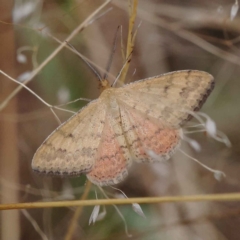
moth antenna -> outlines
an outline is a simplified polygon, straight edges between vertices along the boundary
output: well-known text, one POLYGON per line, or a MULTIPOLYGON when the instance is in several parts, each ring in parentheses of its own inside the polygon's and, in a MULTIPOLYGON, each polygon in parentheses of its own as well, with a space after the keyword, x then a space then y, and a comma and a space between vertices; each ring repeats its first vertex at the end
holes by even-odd
MULTIPOLYGON (((102 83, 103 80, 99 72, 98 72, 96 68, 95 68, 87 61, 80 55, 82 54, 77 54, 78 57, 89 67, 101 83, 102 83)), ((67 45, 72 48, 72 49, 78 53, 79 53, 74 46, 70 44, 70 43, 66 41, 67 45)))
POLYGON ((123 40, 122 25, 120 28, 120 32, 121 44, 121 48, 122 58, 125 59, 126 59, 125 54, 125 49, 124 45, 123 40))
POLYGON ((117 38, 120 26, 118 26, 115 34, 113 43, 112 48, 111 54, 108 61, 106 71, 104 75, 103 79, 107 79, 109 70, 110 70, 112 63, 113 59, 116 49, 117 43, 116 45, 117 41, 117 38))
POLYGON ((131 52, 128 57, 125 61, 125 63, 123 65, 116 78, 112 84, 111 87, 114 87, 118 80, 121 75, 122 72, 126 64, 130 61, 132 53, 133 52, 131 52))

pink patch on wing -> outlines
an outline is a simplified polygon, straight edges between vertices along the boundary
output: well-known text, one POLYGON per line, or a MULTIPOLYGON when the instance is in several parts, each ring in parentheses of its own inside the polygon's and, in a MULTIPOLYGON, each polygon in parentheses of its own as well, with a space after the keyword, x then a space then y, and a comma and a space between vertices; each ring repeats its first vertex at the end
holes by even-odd
POLYGON ((140 114, 134 111, 130 111, 132 112, 128 114, 131 116, 131 120, 135 123, 135 128, 134 130, 138 137, 137 141, 134 141, 132 148, 137 150, 138 154, 135 156, 137 161, 143 161, 154 160, 149 157, 148 151, 152 151, 155 154, 167 159, 169 158, 173 151, 178 145, 180 141, 179 130, 173 129, 165 128, 158 123, 154 119, 150 119, 148 116, 144 117, 140 114))
POLYGON ((110 119, 106 118, 106 120, 101 140, 96 157, 96 161, 94 166, 92 170, 87 174, 88 179, 94 183, 101 186, 106 185, 110 185, 115 184, 121 181, 126 177, 127 173, 127 160, 125 153, 128 150, 126 145, 121 145, 118 139, 119 136, 116 134, 111 124, 110 123, 110 119))

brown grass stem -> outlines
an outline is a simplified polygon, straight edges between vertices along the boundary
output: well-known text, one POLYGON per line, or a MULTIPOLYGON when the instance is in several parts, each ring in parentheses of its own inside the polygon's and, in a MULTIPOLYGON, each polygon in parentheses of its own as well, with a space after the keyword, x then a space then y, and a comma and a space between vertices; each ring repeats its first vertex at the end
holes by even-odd
POLYGON ((41 208, 60 207, 86 206, 105 205, 123 205, 136 203, 143 204, 166 203, 185 202, 220 201, 240 201, 240 193, 226 193, 224 194, 215 194, 199 195, 177 196, 155 197, 132 198, 124 199, 101 199, 81 200, 69 201, 47 202, 34 202, 24 203, 0 204, 0 210, 23 209, 41 208))
POLYGON ((119 82, 123 84, 125 81, 126 77, 130 64, 132 56, 132 52, 134 47, 134 35, 133 30, 135 21, 137 14, 138 0, 133 0, 133 4, 129 6, 130 10, 129 25, 128 31, 128 35, 126 53, 124 61, 124 63, 127 59, 127 63, 124 67, 123 70, 119 79, 119 82))
MULTIPOLYGON (((82 212, 83 208, 83 206, 79 206, 76 210, 73 216, 66 235, 65 238, 65 240, 71 240, 74 233, 75 227, 76 229, 77 222, 82 212)), ((92 184, 90 181, 87 181, 86 188, 85 186, 84 192, 80 199, 80 201, 82 201, 86 199, 87 199, 87 197, 91 188, 92 184)))

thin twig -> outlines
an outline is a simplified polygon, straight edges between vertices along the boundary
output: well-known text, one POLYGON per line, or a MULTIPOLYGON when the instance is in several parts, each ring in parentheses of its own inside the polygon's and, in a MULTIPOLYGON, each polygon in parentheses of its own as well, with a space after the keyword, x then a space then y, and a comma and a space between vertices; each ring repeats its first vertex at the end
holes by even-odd
MULTIPOLYGON (((1 75, 2 74, 12 81, 20 85, 20 87, 24 88, 34 95, 37 98, 44 104, 48 107, 49 107, 52 112, 53 107, 55 109, 57 109, 62 111, 69 112, 75 114, 75 112, 55 106, 51 105, 44 100, 28 87, 23 83, 20 82, 8 75, 4 72, 0 70, 1 75)), ((55 113, 53 111, 53 113, 55 117, 55 113)))
POLYGON ((128 70, 130 65, 132 54, 133 49, 134 45, 133 32, 134 25, 137 13, 138 0, 131 0, 133 1, 133 5, 131 6, 130 13, 131 14, 129 20, 128 38, 127 41, 126 58, 124 59, 124 63, 126 59, 128 59, 128 63, 125 66, 123 70, 119 79, 120 83, 124 84, 128 70))
POLYGON ((81 200, 69 201, 47 202, 38 202, 20 203, 4 204, 0 204, 0 210, 23 209, 41 208, 60 207, 84 206, 107 205, 123 205, 136 203, 143 204, 164 203, 187 202, 191 202, 214 201, 224 201, 222 202, 231 201, 240 201, 240 193, 226 193, 224 194, 215 194, 201 195, 179 196, 153 197, 136 198, 120 199, 107 199, 81 200))
MULTIPOLYGON (((76 224, 82 212, 83 206, 79 206, 76 210, 69 226, 66 236, 65 235, 65 240, 71 240, 75 229, 77 224, 76 224)), ((87 181, 86 187, 85 187, 83 195, 82 194, 80 202, 81 201, 86 199, 88 195, 92 185, 90 181, 87 181)))
MULTIPOLYGON (((128 227, 126 220, 123 215, 115 204, 113 204, 113 206, 119 215, 120 217, 123 221, 125 229, 125 232, 128 237, 133 237, 131 236, 133 235, 129 234, 128 227)), ((109 199, 109 198, 102 188, 100 186, 99 189, 105 197, 105 198, 109 199)), ((126 196, 125 193, 124 195, 126 196)))
POLYGON ((169 30, 173 33, 182 38, 194 44, 208 52, 223 59, 228 61, 237 65, 240 65, 240 59, 238 56, 231 53, 227 51, 221 49, 208 42, 194 34, 186 30, 177 28, 174 24, 171 24, 166 21, 143 10, 139 10, 142 19, 143 19, 150 22, 150 23, 155 24, 167 30, 169 30))
POLYGON ((22 211, 23 215, 27 218, 32 225, 36 231, 40 236, 42 239, 43 240, 48 240, 47 236, 45 234, 41 229, 35 219, 24 209, 22 211))

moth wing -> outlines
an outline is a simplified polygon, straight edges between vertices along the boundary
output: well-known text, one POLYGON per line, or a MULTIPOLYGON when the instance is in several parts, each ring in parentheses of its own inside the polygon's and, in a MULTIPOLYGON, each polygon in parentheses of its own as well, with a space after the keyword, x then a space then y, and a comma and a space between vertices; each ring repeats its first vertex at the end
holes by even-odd
POLYGON ((131 154, 133 159, 138 162, 151 162, 167 160, 170 158, 180 144, 180 131, 181 130, 167 127, 158 120, 154 118, 148 116, 140 111, 123 104, 120 104, 120 110, 122 122, 123 131, 131 154))
POLYGON ((119 107, 116 103, 116 99, 111 99, 109 103, 111 105, 115 104, 115 107, 113 108, 109 106, 109 110, 107 112, 105 124, 103 129, 101 141, 97 151, 95 164, 93 168, 87 175, 88 179, 92 182, 97 185, 103 186, 116 184, 122 181, 126 177, 128 173, 127 169, 131 165, 132 159, 126 140, 124 136, 119 113, 119 107))
POLYGON ((90 103, 57 128, 43 143, 36 152, 33 158, 32 167, 36 172, 57 175, 78 175, 84 172, 89 172, 93 167, 95 163, 95 156, 100 142, 105 120, 106 112, 106 105, 98 100, 90 103))
POLYGON ((199 110, 209 94, 212 90, 214 85, 213 77, 205 72, 188 70, 190 71, 180 71, 166 74, 147 79, 142 80, 126 85, 122 88, 117 89, 116 96, 120 109, 123 130, 131 152, 136 161, 148 162, 168 159, 173 153, 179 145, 180 141, 180 128, 185 122, 191 118, 191 112, 199 110))
POLYGON ((189 70, 184 70, 165 74, 151 78, 145 79, 126 85, 122 88, 119 88, 117 99, 118 98, 130 107, 140 111, 154 118, 158 119, 167 126, 177 128, 181 127, 182 125, 192 117, 191 112, 198 111, 201 107, 213 89, 214 85, 214 81, 213 76, 203 71, 189 70))

